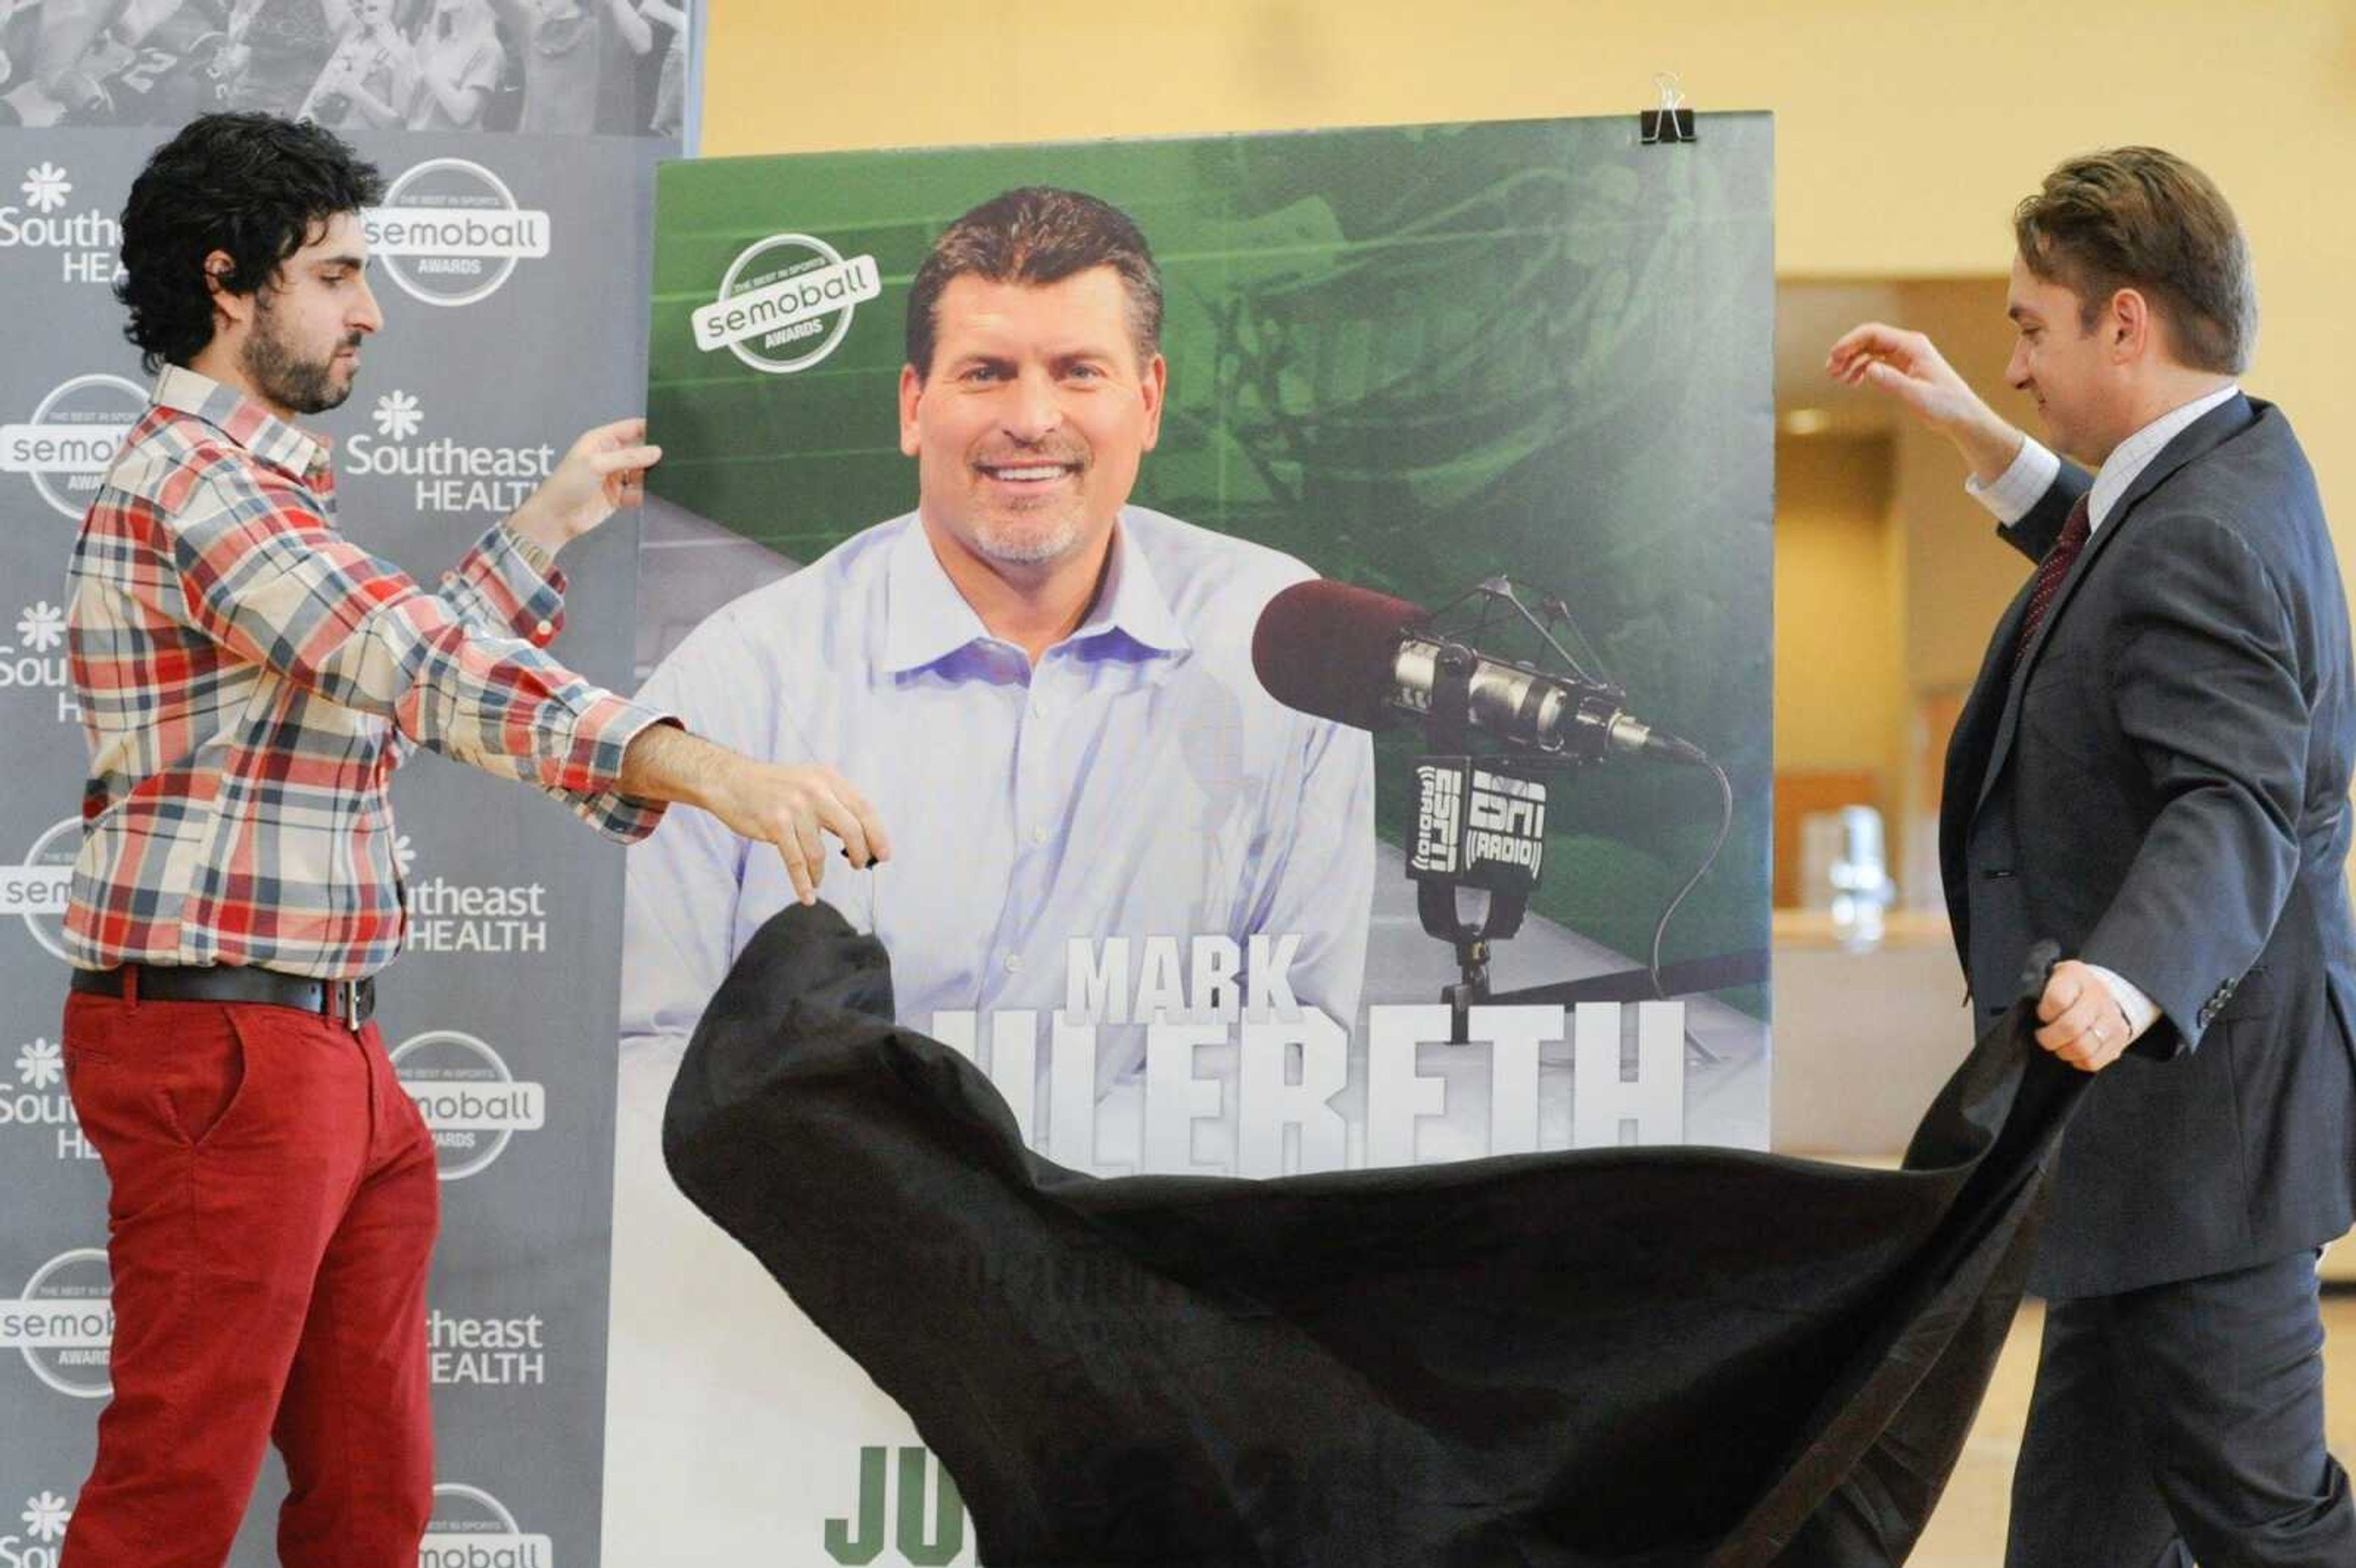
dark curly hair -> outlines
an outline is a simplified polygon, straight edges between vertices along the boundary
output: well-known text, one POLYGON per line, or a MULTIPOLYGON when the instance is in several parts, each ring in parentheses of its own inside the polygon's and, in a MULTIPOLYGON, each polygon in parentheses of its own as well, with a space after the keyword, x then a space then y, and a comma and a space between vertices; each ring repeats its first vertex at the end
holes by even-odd
POLYGON ((274 280, 280 267, 327 219, 375 206, 385 189, 378 170, 328 129, 256 112, 198 116, 155 152, 133 185, 121 221, 123 276, 114 292, 130 314, 124 331, 150 374, 167 363, 185 365, 209 345, 214 334, 212 298, 204 272, 205 257, 220 251, 232 261, 220 283, 227 292, 250 295, 274 280))

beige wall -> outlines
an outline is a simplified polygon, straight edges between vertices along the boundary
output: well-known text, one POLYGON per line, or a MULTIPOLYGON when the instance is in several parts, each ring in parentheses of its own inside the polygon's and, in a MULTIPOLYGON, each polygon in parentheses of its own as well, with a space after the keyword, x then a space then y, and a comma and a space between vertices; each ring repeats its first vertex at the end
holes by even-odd
POLYGON ((1895 530, 1889 526, 1893 444, 1887 439, 1783 438, 1777 444, 1774 572, 1776 698, 1773 745, 1778 771, 1871 771, 1881 777, 1887 801, 1902 763, 1901 722, 1906 703, 1902 655, 1891 590, 1896 570, 1895 530))
POLYGON ((2342 532, 2342 557, 2356 555, 2356 315, 2341 303, 2356 250, 2356 204, 2342 188, 2356 158, 2356 9, 2341 0, 2285 0, 2225 6, 2179 0, 1978 0, 1977 4, 1705 0, 1652 8, 1560 0, 1433 5, 1426 0, 1193 0, 1193 4, 1040 0, 1017 7, 957 0, 875 0, 851 5, 712 0, 704 149, 711 154, 1153 134, 1392 122, 1632 112, 1650 96, 1654 71, 1676 69, 1698 107, 1775 112, 1778 269, 1788 274, 1866 277, 2000 273, 2008 263, 2008 208, 2061 156, 2094 145, 2144 140, 2173 147, 2211 170, 2239 208, 2257 253, 2268 329, 2250 384, 2295 415, 2342 532))
MULTIPOLYGON (((2029 572, 2029 561, 1996 538, 1991 517, 1964 490, 1965 468, 1953 445, 1909 422, 1899 427, 1890 517, 1903 542, 1904 660, 1910 689, 1918 696, 1968 685, 1977 672, 1992 624, 2029 572)), ((2002 387, 2002 372, 2012 333, 2003 316, 2004 283, 1992 280, 1912 284, 1899 290, 1901 322, 1941 343, 1958 370, 1985 389, 2008 417, 2033 424, 2034 411, 2027 399, 2002 387)))

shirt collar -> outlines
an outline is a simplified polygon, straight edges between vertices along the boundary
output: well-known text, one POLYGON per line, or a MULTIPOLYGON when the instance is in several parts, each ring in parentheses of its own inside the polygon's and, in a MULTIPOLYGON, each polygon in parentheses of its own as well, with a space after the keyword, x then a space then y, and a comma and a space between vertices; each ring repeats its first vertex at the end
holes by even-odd
POLYGON ((2088 496, 2090 532, 2100 528, 2143 471, 2174 438, 2203 416, 2241 393, 2237 383, 2229 383, 2222 389, 2178 407, 2144 426, 2123 441, 2102 464, 2088 496))
POLYGON ((186 367, 169 364, 159 376, 151 400, 155 405, 203 420, 258 458, 299 478, 308 478, 327 467, 332 448, 327 439, 307 433, 276 417, 254 400, 186 367))
MULTIPOLYGON (((895 675, 927 666, 978 641, 997 641, 940 566, 920 517, 912 514, 891 548, 883 669, 895 675)), ((1106 638, 1114 633, 1150 654, 1176 654, 1191 648, 1143 552, 1136 547, 1130 528, 1117 520, 1104 584, 1089 612, 1066 642, 1106 638)))

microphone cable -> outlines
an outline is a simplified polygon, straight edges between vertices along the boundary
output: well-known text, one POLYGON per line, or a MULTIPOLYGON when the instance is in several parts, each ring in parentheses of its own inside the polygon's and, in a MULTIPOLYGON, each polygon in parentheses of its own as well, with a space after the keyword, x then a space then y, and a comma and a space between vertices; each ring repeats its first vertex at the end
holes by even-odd
POLYGON ((1661 971, 1663 943, 1667 927, 1677 910, 1711 869, 1730 837, 1733 812, 1733 800, 1730 781, 1723 766, 1704 755, 1699 759, 1716 779, 1721 797, 1721 817, 1714 840, 1702 861, 1664 909, 1654 931, 1650 951, 1649 975, 1657 998, 1669 999, 1661 971))

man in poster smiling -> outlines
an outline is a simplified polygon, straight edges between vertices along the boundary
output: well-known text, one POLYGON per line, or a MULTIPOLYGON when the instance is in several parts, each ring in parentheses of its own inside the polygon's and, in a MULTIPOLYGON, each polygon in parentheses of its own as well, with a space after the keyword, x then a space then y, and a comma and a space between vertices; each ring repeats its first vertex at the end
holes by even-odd
MULTIPOLYGON (((983 203, 945 229, 910 284, 897 411, 900 450, 916 461, 917 510, 864 530, 801 571, 728 604, 688 636, 640 694, 730 746, 775 760, 828 762, 870 782, 900 853, 894 870, 843 889, 845 912, 877 932, 892 953, 899 1017, 926 1030, 937 1012, 1052 1014, 1068 1000, 1066 962, 1073 939, 1141 938, 1273 938, 1284 971, 1258 980, 1350 1030, 1358 1008, 1373 877, 1371 745, 1365 735, 1282 709, 1261 690, 1248 663, 1253 623, 1275 592, 1314 574, 1290 557, 1129 504, 1143 457, 1158 442, 1166 387, 1160 273, 1136 226, 1114 207, 1073 191, 1026 187, 983 203)), ((680 1049, 735 955, 786 899, 784 884, 725 829, 673 818, 631 862, 623 997, 624 1038, 680 1049)), ((1132 1073, 1144 1056, 1140 1019, 1119 1019, 1096 1032, 1098 1090, 1132 1073)))

